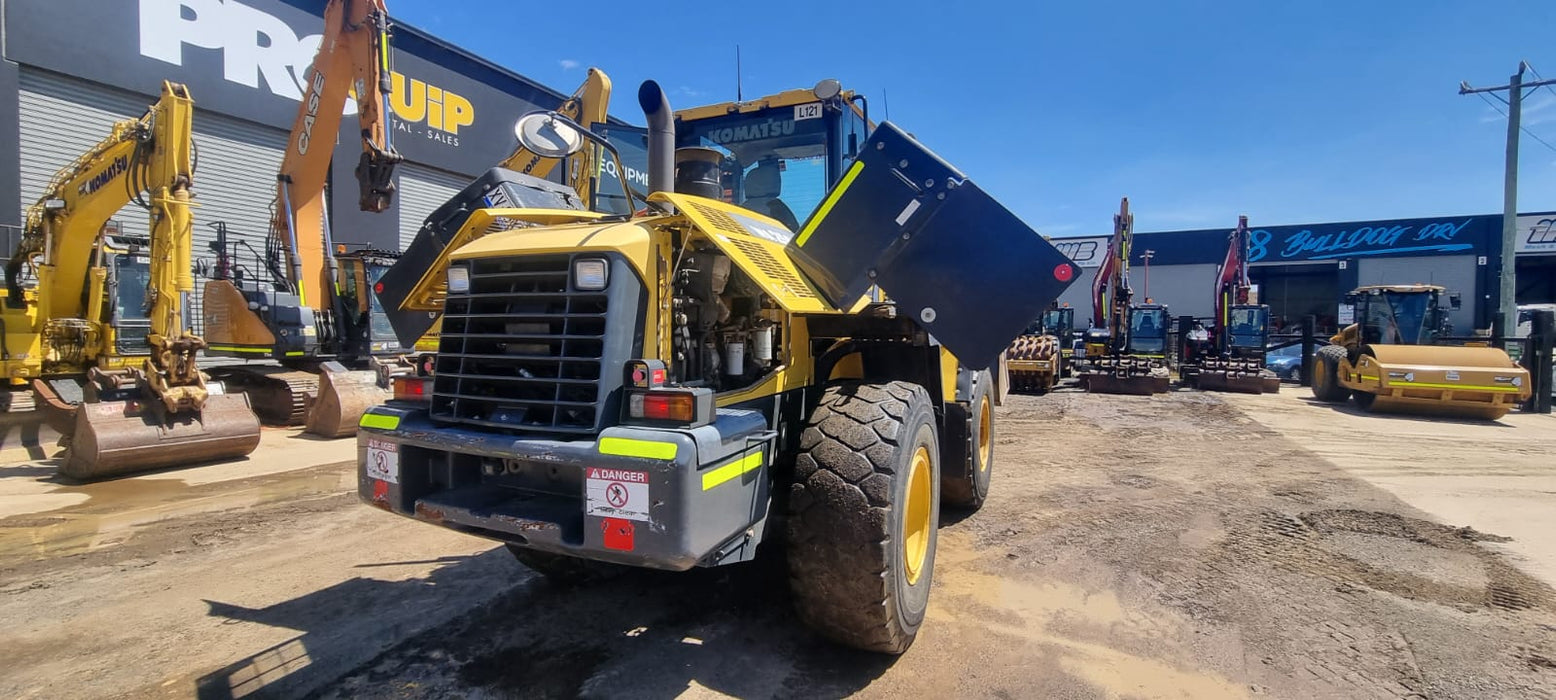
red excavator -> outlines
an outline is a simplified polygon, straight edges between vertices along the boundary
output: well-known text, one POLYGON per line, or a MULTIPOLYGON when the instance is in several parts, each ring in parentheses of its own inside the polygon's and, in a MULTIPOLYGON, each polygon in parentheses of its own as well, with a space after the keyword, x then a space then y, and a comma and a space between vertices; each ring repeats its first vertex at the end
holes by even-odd
POLYGON ((1230 232, 1228 249, 1217 278, 1214 305, 1215 318, 1208 332, 1191 332, 1183 338, 1179 373, 1182 384, 1196 389, 1254 393, 1276 393, 1280 386, 1279 377, 1265 368, 1265 356, 1268 339, 1269 306, 1253 303, 1248 272, 1249 229, 1246 215, 1239 217, 1237 228, 1230 232))
POLYGON ((1084 337, 1085 358, 1076 364, 1080 383, 1088 392, 1147 395, 1166 392, 1169 387, 1169 374, 1165 359, 1168 312, 1166 306, 1150 303, 1132 304, 1133 293, 1128 280, 1128 268, 1133 229, 1133 218, 1127 197, 1122 199, 1106 258, 1095 275, 1092 288, 1093 320, 1084 337))

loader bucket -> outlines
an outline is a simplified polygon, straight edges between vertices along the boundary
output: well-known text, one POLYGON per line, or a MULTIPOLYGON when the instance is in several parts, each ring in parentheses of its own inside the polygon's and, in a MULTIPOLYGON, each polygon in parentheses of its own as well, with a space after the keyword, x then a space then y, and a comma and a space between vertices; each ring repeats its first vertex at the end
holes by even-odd
POLYGON ((60 472, 65 476, 85 481, 174 466, 190 466, 248 455, 256 449, 260 440, 260 423, 242 394, 208 396, 201 411, 173 415, 165 420, 149 405, 140 401, 123 401, 84 403, 76 413, 76 424, 60 472))
POLYGON ((1358 405, 1369 411, 1422 414, 1495 420, 1504 416, 1515 406, 1528 398, 1531 392, 1528 372, 1514 363, 1504 351, 1489 347, 1422 346, 1404 345, 1370 345, 1364 347, 1347 379, 1356 393, 1358 405))
POLYGON ((387 402, 391 397, 391 392, 379 386, 377 373, 373 371, 326 371, 320 373, 317 393, 309 398, 305 428, 306 432, 328 438, 348 437, 356 435, 361 417, 370 407, 387 402))

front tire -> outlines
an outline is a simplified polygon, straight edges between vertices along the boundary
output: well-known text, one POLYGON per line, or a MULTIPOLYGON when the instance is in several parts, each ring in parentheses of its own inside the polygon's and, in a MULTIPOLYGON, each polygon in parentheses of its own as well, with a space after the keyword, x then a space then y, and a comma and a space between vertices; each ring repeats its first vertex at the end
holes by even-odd
POLYGON ((799 617, 811 628, 836 642, 870 651, 899 655, 911 645, 927 611, 937 540, 940 492, 940 454, 932 404, 924 388, 904 381, 876 384, 849 382, 828 386, 801 436, 789 506, 788 556, 790 583, 799 617))
POLYGON ((1345 348, 1337 345, 1327 345, 1315 351, 1312 382, 1312 389, 1315 397, 1322 401, 1333 403, 1343 403, 1350 397, 1351 391, 1339 383, 1339 367, 1348 356, 1345 348))
POLYGON ((970 400, 965 404, 958 403, 946 405, 947 412, 942 471, 942 503, 974 511, 981 508, 989 492, 994 452, 993 405, 990 395, 990 377, 986 370, 975 375, 970 400))

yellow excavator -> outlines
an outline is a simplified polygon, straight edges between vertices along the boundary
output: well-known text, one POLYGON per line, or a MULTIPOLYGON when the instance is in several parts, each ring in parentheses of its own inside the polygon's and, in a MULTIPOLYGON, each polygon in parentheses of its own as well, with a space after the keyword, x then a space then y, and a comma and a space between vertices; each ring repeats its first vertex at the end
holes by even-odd
POLYGON ((117 122, 110 136, 57 174, 39 201, 28 209, 23 237, 7 264, 0 363, 14 391, 29 383, 48 422, 63 434, 66 451, 60 471, 68 477, 86 480, 169 466, 194 464, 250 454, 259 443, 259 423, 243 397, 216 393, 195 361, 205 342, 183 326, 182 294, 193 290, 191 192, 193 181, 192 101, 185 86, 164 82, 159 100, 140 118, 117 122), (150 213, 150 239, 107 236, 104 226, 119 209, 132 202, 150 213))
POLYGON ((1456 309, 1459 297, 1434 284, 1364 286, 1345 296, 1347 303, 1354 305, 1356 322, 1331 337, 1332 344, 1319 349, 1315 355, 1312 387, 1315 397, 1326 402, 1342 403, 1354 395, 1357 405, 1367 411, 1409 413, 1498 420, 1531 395, 1530 375, 1502 350, 1494 347, 1449 346, 1437 344, 1449 310, 1442 307, 1445 298, 1456 309))
POLYGON ((332 438, 353 435, 362 410, 388 396, 377 371, 345 369, 394 363, 407 352, 373 316, 382 316, 362 293, 348 299, 340 290, 349 284, 363 290, 383 273, 383 265, 369 266, 394 254, 378 250, 368 257, 338 253, 325 208, 325 184, 348 93, 355 93, 363 152, 356 170, 362 211, 381 212, 390 206, 394 193, 392 172, 401 159, 391 143, 386 101, 391 85, 388 13, 382 0, 331 0, 324 11, 325 33, 310 72, 279 173, 267 248, 269 280, 219 276, 206 282, 203 310, 210 355, 277 362, 281 365, 248 365, 222 369, 220 376, 249 395, 262 419, 270 425, 304 424, 309 432, 332 438))
MULTIPOLYGON (((619 202, 621 195, 602 191, 600 185, 608 169, 615 170, 614 163, 603 157, 598 148, 589 144, 570 157, 560 158, 537 154, 520 142, 512 153, 429 216, 404 254, 382 276, 373 287, 402 343, 413 344, 422 357, 415 363, 424 372, 429 353, 436 351, 446 288, 444 271, 452 251, 485 235, 487 230, 462 227, 473 210, 491 206, 524 207, 523 223, 538 226, 576 220, 580 210, 615 211, 632 204, 619 202), (546 180, 559 164, 566 163, 562 186, 546 180)), ((590 131, 607 122, 612 85, 608 74, 592 66, 578 89, 555 110, 557 114, 590 131)), ((615 176, 624 183, 629 179, 624 167, 615 176)))

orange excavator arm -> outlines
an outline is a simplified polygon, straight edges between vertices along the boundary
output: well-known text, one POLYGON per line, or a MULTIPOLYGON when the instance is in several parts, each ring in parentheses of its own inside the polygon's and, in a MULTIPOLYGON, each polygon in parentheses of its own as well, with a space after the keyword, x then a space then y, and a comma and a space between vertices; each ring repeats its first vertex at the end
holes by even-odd
POLYGON ((382 0, 330 0, 324 12, 325 32, 311 69, 305 77, 305 89, 278 176, 271 235, 286 252, 289 281, 305 305, 320 310, 330 308, 333 279, 333 246, 325 212, 324 187, 348 95, 355 91, 363 152, 355 172, 361 185, 360 206, 363 211, 382 212, 393 202, 393 169, 401 159, 390 141, 386 105, 391 86, 388 13, 382 0))

